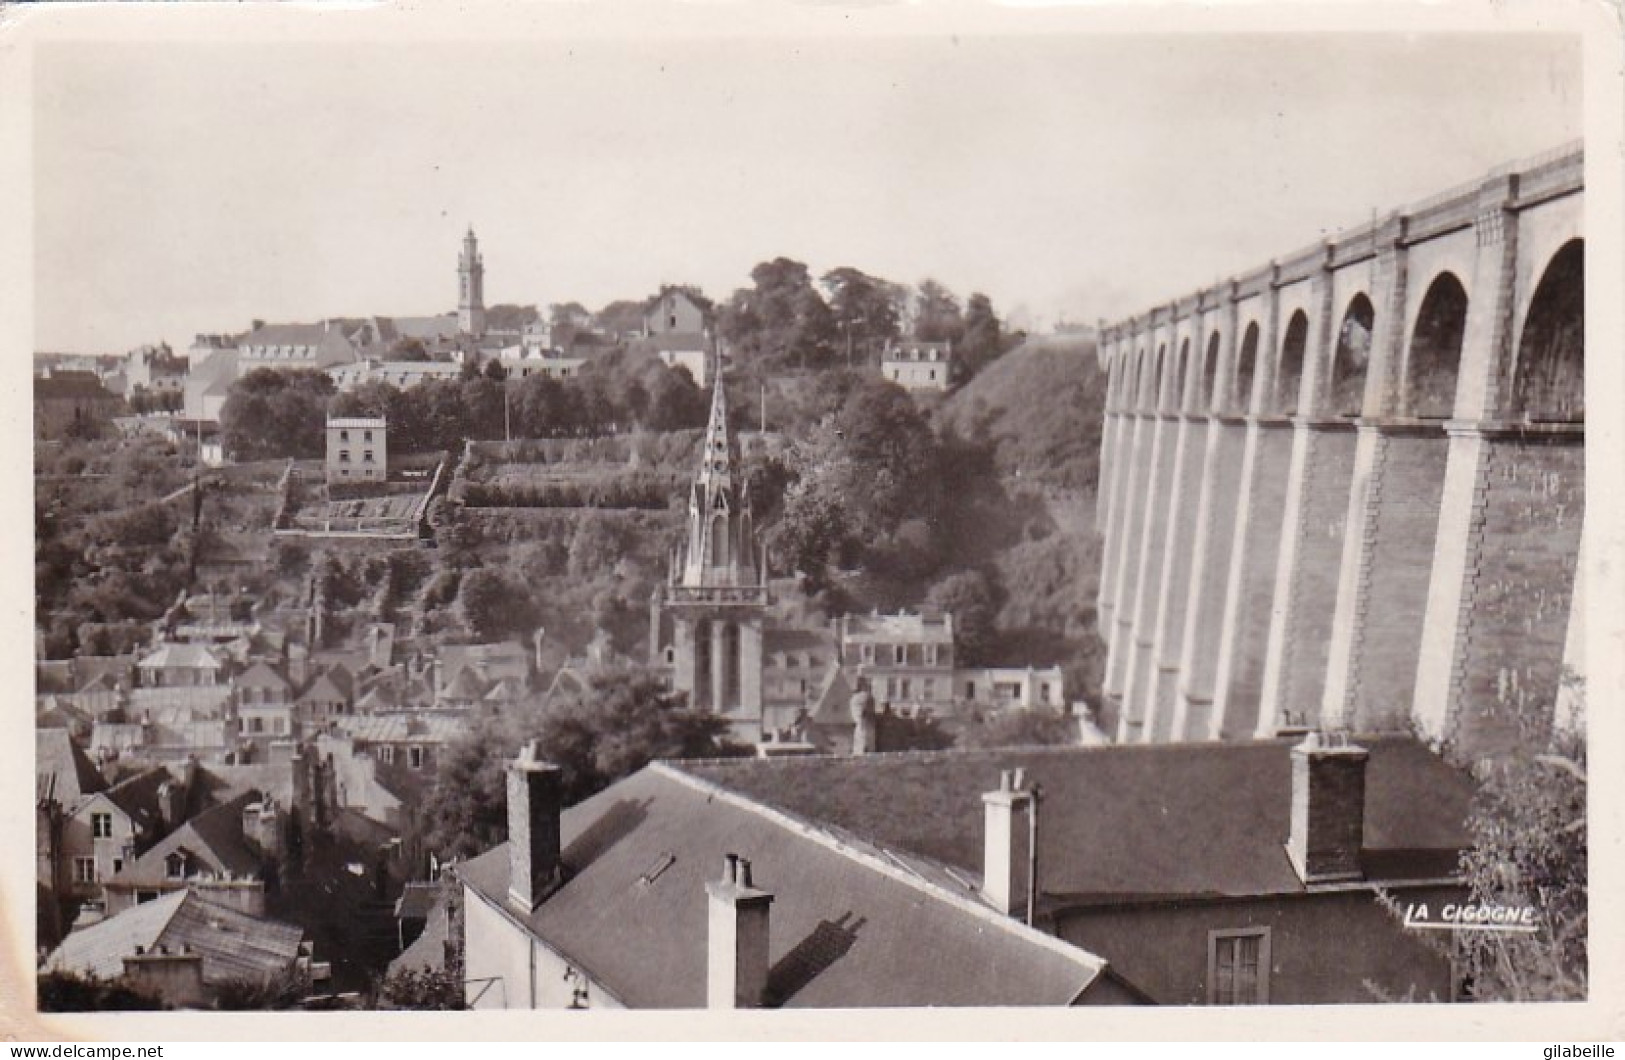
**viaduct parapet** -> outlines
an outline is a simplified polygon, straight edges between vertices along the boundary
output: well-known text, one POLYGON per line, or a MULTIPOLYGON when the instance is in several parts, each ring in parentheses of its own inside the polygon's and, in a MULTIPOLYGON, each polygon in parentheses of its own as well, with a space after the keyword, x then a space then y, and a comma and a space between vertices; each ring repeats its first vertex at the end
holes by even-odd
POLYGON ((1584 524, 1584 154, 1577 144, 1515 164, 1223 283, 1102 329, 1098 350, 1109 379, 1097 524, 1105 540, 1097 615, 1107 647, 1105 722, 1122 742, 1255 738, 1315 727, 1366 732, 1415 729, 1476 756, 1540 737, 1551 721, 1564 668, 1580 671, 1577 569, 1584 524))

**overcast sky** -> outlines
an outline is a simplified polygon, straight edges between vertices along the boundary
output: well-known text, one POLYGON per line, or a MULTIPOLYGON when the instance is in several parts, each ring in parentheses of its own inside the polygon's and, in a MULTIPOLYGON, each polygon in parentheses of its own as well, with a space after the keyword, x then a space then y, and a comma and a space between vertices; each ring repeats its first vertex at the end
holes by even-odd
POLYGON ((663 282, 693 282, 722 299, 762 260, 785 254, 822 271, 849 264, 902 283, 933 276, 961 295, 985 290, 1002 314, 1020 308, 1039 322, 1127 315, 1286 253, 1333 231, 1580 135, 1580 47, 1565 36, 996 36, 936 35, 897 38, 659 39, 320 43, 215 42, 45 45, 35 51, 35 349, 117 352, 159 338, 183 348, 195 332, 244 329, 252 318, 311 321, 328 315, 425 314, 453 309, 460 234, 472 223, 485 253, 487 303, 580 301, 595 309, 614 298, 645 296, 663 282))

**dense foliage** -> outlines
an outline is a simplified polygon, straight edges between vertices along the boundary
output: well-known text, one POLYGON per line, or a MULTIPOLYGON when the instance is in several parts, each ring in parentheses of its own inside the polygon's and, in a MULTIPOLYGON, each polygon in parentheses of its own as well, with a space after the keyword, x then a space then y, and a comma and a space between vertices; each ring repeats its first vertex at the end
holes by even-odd
POLYGON ((536 740, 540 758, 560 766, 566 805, 580 801, 659 758, 713 757, 743 751, 727 739, 727 722, 712 713, 689 710, 684 696, 669 691, 655 675, 635 669, 594 674, 585 691, 481 722, 466 737, 448 746, 441 760, 437 782, 420 812, 422 848, 444 858, 476 855, 503 840, 507 833, 505 771, 524 741, 536 740))
POLYGON ((1560 734, 1544 753, 1521 753, 1489 764, 1468 826, 1472 844, 1460 861, 1474 903, 1507 907, 1533 906, 1539 916, 1536 933, 1466 932, 1459 935, 1461 967, 1474 1000, 1528 1002, 1585 1000, 1588 986, 1588 849, 1586 747, 1583 731, 1560 734))

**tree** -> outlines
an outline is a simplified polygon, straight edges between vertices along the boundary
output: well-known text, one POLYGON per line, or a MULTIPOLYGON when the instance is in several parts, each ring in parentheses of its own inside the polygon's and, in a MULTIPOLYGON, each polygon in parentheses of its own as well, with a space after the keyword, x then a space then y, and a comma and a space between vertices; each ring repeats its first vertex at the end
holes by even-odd
POLYGON ((1488 764, 1468 825, 1471 844, 1460 860, 1473 904, 1516 908, 1530 905, 1536 910, 1538 930, 1531 934, 1474 931, 1457 935, 1460 962, 1473 999, 1484 1001, 1561 1001, 1586 999, 1588 983, 1588 872, 1586 743, 1582 724, 1559 732, 1539 753, 1520 752, 1488 764))
POLYGON ((957 343, 964 334, 965 324, 958 300, 949 289, 932 279, 925 279, 919 286, 917 294, 917 313, 914 325, 914 337, 920 341, 957 343))
POLYGON ((962 379, 968 379, 1005 352, 1001 324, 993 309, 991 301, 986 295, 978 292, 971 295, 966 303, 962 337, 957 348, 955 360, 962 379))
POLYGON ((959 665, 975 666, 982 663, 996 636, 996 620, 1000 604, 998 586, 979 569, 952 573, 931 587, 926 599, 930 606, 953 615, 956 659, 959 665))
POLYGON ((868 274, 849 266, 842 266, 825 273, 819 281, 829 296, 829 307, 843 345, 847 342, 849 332, 859 351, 867 351, 872 345, 896 339, 900 334, 900 306, 905 292, 901 286, 868 274))
MULTIPOLYGON (((618 337, 642 331, 645 319, 646 301, 623 300, 612 301, 598 312, 595 319, 598 326, 612 336, 618 337)), ((567 325, 570 318, 556 315, 554 319, 555 326, 567 325)), ((555 339, 555 344, 564 345, 559 340, 555 339)))
POLYGON ((683 694, 669 691, 659 677, 644 670, 621 670, 594 675, 583 693, 548 703, 538 714, 525 709, 479 722, 467 735, 447 745, 435 786, 424 801, 422 813, 423 848, 445 857, 465 857, 481 853, 507 837, 506 767, 516 756, 522 741, 535 740, 540 758, 559 766, 565 805, 584 799, 658 758, 715 757, 749 752, 727 739, 728 723, 717 715, 689 709, 683 694))
POLYGON ((41 1012, 118 1011, 160 1010, 168 1008, 160 999, 137 991, 121 983, 83 976, 72 972, 41 972, 37 984, 38 1007, 41 1012))
POLYGON ((535 623, 534 609, 526 592, 495 568, 479 567, 466 573, 461 580, 457 603, 470 633, 480 642, 493 642, 513 634, 527 634, 535 623))
POLYGON ((395 340, 389 347, 389 359, 393 361, 408 362, 424 362, 432 360, 423 342, 415 337, 402 337, 395 340))
POLYGON ((392 972, 379 982, 372 1007, 381 1010, 418 1010, 459 1011, 466 1008, 464 985, 459 975, 448 969, 427 968, 417 969, 406 968, 392 972))
POLYGON ((326 414, 335 388, 327 375, 312 371, 283 372, 268 368, 257 368, 232 384, 220 415, 224 447, 237 459, 247 461, 286 457, 309 458, 323 455, 326 414))
POLYGON ((737 291, 720 313, 719 327, 723 336, 747 357, 776 365, 793 364, 799 367, 816 367, 830 361, 835 334, 835 318, 814 286, 806 264, 782 257, 759 264, 750 272, 754 287, 737 291))
POLYGON ((960 731, 955 744, 960 748, 981 750, 1036 746, 1064 746, 1078 743, 1079 727, 1076 720, 1059 711, 1037 708, 1004 710, 977 716, 972 722, 960 731))

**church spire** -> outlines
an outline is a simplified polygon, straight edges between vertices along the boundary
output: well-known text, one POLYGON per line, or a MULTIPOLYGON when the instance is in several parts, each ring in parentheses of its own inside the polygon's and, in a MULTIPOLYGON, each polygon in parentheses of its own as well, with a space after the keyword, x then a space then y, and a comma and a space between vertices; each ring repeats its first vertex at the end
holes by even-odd
POLYGON ((700 465, 690 493, 687 549, 681 581, 688 586, 753 584, 756 564, 754 537, 743 499, 743 483, 737 479, 740 462, 737 443, 729 425, 726 395, 721 373, 720 355, 714 353, 713 390, 710 414, 702 442, 700 465))

